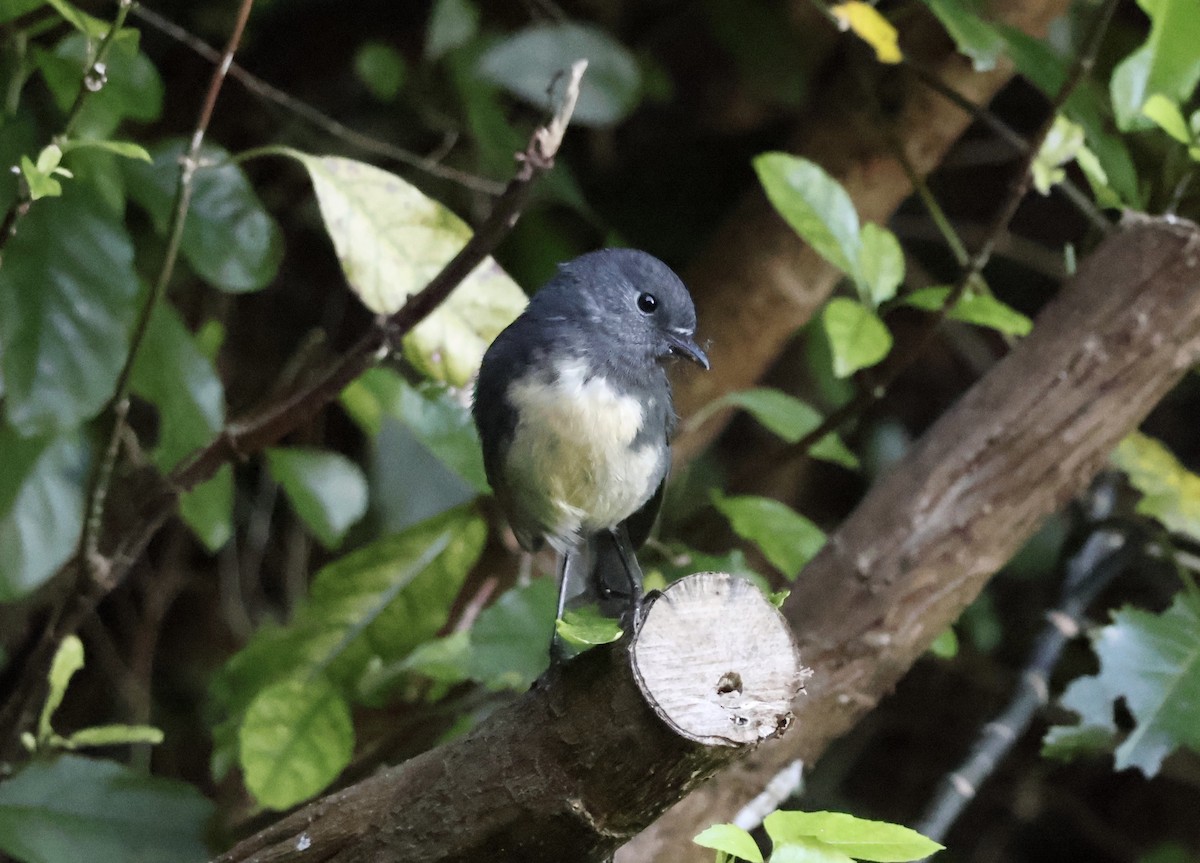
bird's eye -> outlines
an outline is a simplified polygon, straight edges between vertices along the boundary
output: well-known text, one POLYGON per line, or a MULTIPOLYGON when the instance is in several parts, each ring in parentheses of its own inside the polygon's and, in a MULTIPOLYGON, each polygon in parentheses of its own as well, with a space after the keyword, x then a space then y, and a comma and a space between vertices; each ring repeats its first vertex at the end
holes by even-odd
POLYGON ((637 307, 643 313, 648 315, 656 311, 658 304, 658 300, 653 294, 642 292, 637 299, 637 307))

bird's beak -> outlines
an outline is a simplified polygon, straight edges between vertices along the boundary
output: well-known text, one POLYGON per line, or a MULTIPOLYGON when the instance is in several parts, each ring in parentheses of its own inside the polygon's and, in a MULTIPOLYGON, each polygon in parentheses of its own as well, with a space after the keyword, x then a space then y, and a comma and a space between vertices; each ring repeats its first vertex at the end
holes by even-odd
POLYGON ((707 371, 710 367, 709 359, 706 354, 695 342, 691 335, 674 332, 669 332, 666 337, 669 344, 671 353, 682 356, 694 362, 707 371))

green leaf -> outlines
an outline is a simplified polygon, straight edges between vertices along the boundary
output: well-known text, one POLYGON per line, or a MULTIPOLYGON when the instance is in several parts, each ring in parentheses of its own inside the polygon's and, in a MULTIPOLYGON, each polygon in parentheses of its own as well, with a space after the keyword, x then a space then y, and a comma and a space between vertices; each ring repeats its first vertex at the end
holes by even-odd
POLYGON ((45 0, 46 4, 58 11, 61 16, 81 33, 92 39, 100 39, 110 30, 107 22, 83 12, 65 0, 45 0))
POLYGON ((436 60, 473 39, 479 29, 479 9, 469 0, 436 0, 427 25, 425 48, 425 56, 430 60, 436 60))
MULTIPOLYGON (((369 309, 382 315, 397 311, 411 295, 423 288, 471 237, 471 229, 453 213, 400 178, 364 163, 337 157, 315 157, 293 151, 287 151, 305 166, 311 177, 323 217, 349 285, 369 309)), ((525 307, 527 296, 489 256, 436 310, 403 339, 405 357, 428 375, 456 386, 465 385, 477 370, 486 347, 525 307)))
MULTIPOLYGON (((689 424, 696 428, 718 411, 731 407, 744 409, 766 428, 788 443, 796 443, 821 424, 823 418, 819 412, 806 403, 784 392, 771 388, 756 388, 747 390, 734 391, 712 401, 690 418, 689 424)), ((815 444, 811 450, 812 457, 839 464, 850 469, 858 469, 859 459, 841 440, 836 434, 831 432, 815 444)))
POLYGON ((321 676, 308 679, 290 679, 260 691, 247 709, 239 735, 240 759, 247 788, 263 806, 276 810, 286 809, 318 793, 336 778, 350 761, 354 745, 354 730, 349 707, 337 690, 321 676))
POLYGON ((860 284, 871 304, 876 307, 895 296, 897 288, 903 280, 905 272, 905 262, 902 249, 896 237, 890 230, 874 223, 868 222, 862 226, 860 233, 860 244, 858 260, 858 269, 860 284))
POLYGON ((5 409, 9 422, 25 436, 72 428, 98 412, 109 399, 128 348, 129 331, 135 312, 138 285, 133 266, 133 248, 123 226, 84 185, 74 183, 61 198, 48 199, 31 208, 7 246, 0 272, 0 367, 5 387, 5 409))
POLYGON ((782 608, 784 603, 790 595, 791 591, 792 590, 786 589, 785 590, 775 591, 767 593, 767 599, 775 608, 782 608))
POLYGON ((623 45, 595 26, 569 22, 534 24, 492 46, 478 61, 478 72, 486 80, 501 87, 521 99, 544 110, 550 110, 551 102, 548 93, 554 80, 580 58, 588 61, 572 123, 585 126, 608 126, 620 122, 638 105, 642 88, 641 73, 635 58, 623 45))
POLYGON ((714 495, 713 503, 729 521, 734 531, 740 536, 756 544, 771 564, 790 580, 794 579, 808 562, 825 544, 826 536, 816 525, 783 503, 768 498, 751 496, 723 497, 714 495))
POLYGON ((845 813, 823 812, 776 811, 765 817, 764 824, 766 831, 776 846, 815 839, 853 858, 878 863, 903 863, 924 858, 944 848, 943 846, 904 826, 859 818, 845 813))
POLYGON ((841 185, 816 164, 808 160, 780 152, 760 154, 753 162, 756 172, 770 202, 790 226, 821 256, 844 273, 858 281, 857 269, 860 253, 859 219, 853 203, 841 185))
POLYGON ((176 466, 180 460, 198 448, 210 442, 223 427, 225 419, 223 388, 210 360, 203 354, 177 312, 170 304, 160 303, 153 310, 144 341, 132 371, 131 384, 133 392, 155 405, 159 416, 159 440, 153 451, 153 460, 160 471, 166 473, 176 466))
POLYGON ((0 0, 0 24, 12 21, 45 4, 47 0, 0 0))
POLYGON ((324 546, 331 549, 339 545, 350 527, 365 515, 367 504, 367 486, 365 477, 358 465, 338 453, 302 448, 270 448, 266 454, 271 474, 280 484, 296 512, 324 546))
POLYGON ((1200 20, 1194 0, 1139 0, 1139 4, 1151 19, 1151 29, 1146 42, 1122 61, 1113 71, 1110 81, 1112 103, 1119 128, 1124 131, 1148 127, 1148 123, 1140 111, 1148 98, 1155 94, 1161 94, 1178 103, 1191 98, 1200 78, 1200 52, 1195 49, 1200 43, 1200 20))
POLYGON ((23 438, 0 421, 0 452, 4 453, 4 470, 0 471, 0 601, 16 599, 43 584, 73 553, 82 528, 83 486, 86 477, 88 449, 78 431, 59 437, 23 438))
POLYGON ((840 378, 848 377, 857 371, 878 364, 889 352, 892 345, 892 337, 886 326, 874 312, 858 302, 844 297, 835 297, 828 302, 822 311, 821 321, 831 349, 834 374, 840 378))
POLYGON ((378 41, 369 41, 360 46, 355 56, 354 65, 356 75, 376 99, 386 103, 394 101, 402 86, 407 73, 407 68, 403 57, 396 48, 387 43, 378 41))
POLYGON ((205 547, 211 552, 219 550, 232 537, 233 475, 230 465, 223 465, 212 478, 198 485, 180 497, 180 516, 205 547))
POLYGON ((1065 180, 1065 171, 1061 166, 1075 159, 1084 146, 1085 134, 1083 128, 1060 114, 1056 118, 1031 167, 1034 185, 1040 194, 1048 196, 1053 186, 1065 180))
POLYGON ((1178 142, 1186 145, 1191 143, 1192 136, 1187 123, 1180 108, 1177 104, 1161 94, 1155 93, 1148 98, 1141 108, 1142 115, 1150 119, 1157 125, 1178 142))
POLYGON ((618 620, 604 616, 594 606, 566 611, 562 620, 556 621, 556 631, 563 640, 576 647, 587 647, 615 642, 623 636, 624 632, 618 620))
POLYGON ((720 851, 751 863, 763 863, 763 858, 760 850, 749 832, 733 824, 719 824, 708 827, 692 839, 695 844, 720 851))
POLYGON ((471 643, 468 667, 471 678, 494 690, 509 689, 523 692, 544 671, 548 663, 547 649, 554 626, 557 586, 553 578, 534 579, 527 585, 509 590, 482 612, 471 631, 471 643))
MULTIPOLYGON (((108 139, 125 118, 148 123, 158 118, 162 110, 164 86, 152 62, 140 51, 137 31, 126 29, 116 36, 106 57, 103 87, 89 94, 83 103, 72 134, 75 139, 108 139)), ((59 109, 64 112, 69 111, 83 85, 84 72, 98 43, 81 33, 71 33, 60 42, 53 52, 39 51, 35 53, 37 63, 59 109)))
POLYGON ((20 162, 21 173, 28 187, 30 199, 35 201, 48 197, 59 197, 62 193, 62 184, 48 172, 43 170, 26 156, 22 155, 20 162))
POLYGON ((91 863, 129 863, 132 859, 160 863, 196 863, 211 857, 204 836, 214 807, 194 787, 178 782, 147 776, 111 761, 99 760, 65 754, 51 761, 35 760, 0 785, 0 849, 19 860, 41 863, 82 860, 91 863))
POLYGON ((64 153, 89 149, 99 150, 127 158, 148 162, 152 162, 152 158, 149 152, 140 145, 129 141, 72 139, 63 142, 62 149, 64 153))
POLYGON ((1156 518, 1170 531, 1200 539, 1200 477, 1185 468, 1168 448, 1153 438, 1134 431, 1122 440, 1111 456, 1112 462, 1128 475, 1130 483, 1143 495, 1137 506, 1137 512, 1156 518))
POLYGON ((815 839, 798 839, 794 842, 784 845, 777 845, 770 858, 770 863, 854 863, 852 858, 834 847, 815 839))
POLYGON ((952 627, 947 627, 934 639, 929 648, 929 652, 936 657, 949 660, 957 656, 959 645, 958 637, 952 627))
POLYGON ((84 728, 71 735, 61 742, 67 748, 72 749, 120 745, 143 744, 157 745, 163 742, 164 735, 161 729, 143 725, 109 724, 84 728))
POLYGON ((1070 683, 1059 700, 1059 705, 1078 714, 1081 719, 1077 724, 1054 726, 1049 729, 1043 739, 1042 756, 1058 760, 1070 760, 1081 755, 1092 755, 1113 750, 1116 742, 1118 730, 1114 720, 1114 706, 1112 698, 1100 677, 1096 676, 1084 676, 1076 679, 1070 683))
POLYGON ((971 0, 924 0, 954 41, 957 49, 971 59, 974 69, 978 72, 990 71, 995 68, 998 59, 1004 51, 1005 41, 1001 34, 990 24, 981 17, 981 5, 971 0))
POLYGON ((484 470, 478 433, 462 394, 435 384, 416 389, 393 371, 382 367, 369 370, 342 392, 341 403, 367 434, 379 435, 384 416, 394 416, 405 424, 418 440, 478 493, 487 493, 489 488, 484 470))
MULTIPOLYGON (((1027 335, 1032 330, 1032 320, 991 296, 985 294, 968 292, 962 295, 954 307, 946 314, 949 318, 999 331, 1008 335, 1021 336, 1027 335)), ((932 312, 940 310, 944 305, 952 290, 947 285, 920 289, 904 296, 902 300, 904 304, 919 309, 932 312)))
POLYGON ((61 704, 73 675, 84 666, 84 652, 81 640, 76 635, 68 635, 63 640, 54 656, 48 677, 49 689, 46 700, 40 713, 38 727, 38 739, 42 741, 48 740, 53 734, 51 718, 61 704))
MULTIPOLYGON (((470 632, 463 630, 421 644, 399 663, 401 670, 420 674, 438 682, 453 684, 469 679, 470 632)), ((370 688, 370 681, 364 680, 364 688, 370 688)))
MULTIPOLYGON (((181 243, 182 255, 197 275, 221 290, 238 293, 262 289, 274 279, 282 256, 281 233, 276 223, 263 206, 241 167, 229 161, 229 154, 219 146, 206 144, 201 150, 193 181, 193 190, 181 243)), ((157 231, 165 236, 171 220, 180 173, 180 162, 189 146, 184 140, 172 140, 152 147, 152 163, 123 162, 130 195, 149 215, 157 231)))

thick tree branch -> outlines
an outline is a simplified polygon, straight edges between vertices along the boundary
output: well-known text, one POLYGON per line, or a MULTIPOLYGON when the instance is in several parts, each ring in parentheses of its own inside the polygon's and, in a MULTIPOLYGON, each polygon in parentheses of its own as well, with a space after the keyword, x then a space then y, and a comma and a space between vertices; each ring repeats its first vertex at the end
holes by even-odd
POLYGON ((1118 441, 1134 428, 1200 357, 1200 232, 1192 223, 1141 218, 1122 228, 1096 250, 1038 319, 1033 333, 979 382, 925 434, 911 452, 877 484, 802 573, 784 608, 814 675, 807 695, 796 703, 797 725, 785 738, 767 744, 682 803, 618 856, 618 860, 698 861, 711 859, 690 846, 690 838, 710 823, 726 818, 756 795, 777 771, 798 757, 809 763, 883 697, 942 630, 950 624, 1046 517, 1084 489, 1118 441))

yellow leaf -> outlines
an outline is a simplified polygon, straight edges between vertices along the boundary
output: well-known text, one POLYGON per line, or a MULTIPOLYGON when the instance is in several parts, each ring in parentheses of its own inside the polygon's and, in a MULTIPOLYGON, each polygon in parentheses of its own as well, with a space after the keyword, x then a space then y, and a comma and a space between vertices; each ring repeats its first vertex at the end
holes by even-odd
POLYGON ((875 51, 878 59, 881 63, 894 64, 901 62, 902 56, 898 43, 898 34, 894 26, 870 4, 855 0, 832 6, 831 11, 843 29, 849 29, 869 44, 875 51))

